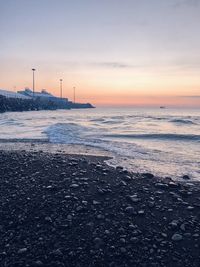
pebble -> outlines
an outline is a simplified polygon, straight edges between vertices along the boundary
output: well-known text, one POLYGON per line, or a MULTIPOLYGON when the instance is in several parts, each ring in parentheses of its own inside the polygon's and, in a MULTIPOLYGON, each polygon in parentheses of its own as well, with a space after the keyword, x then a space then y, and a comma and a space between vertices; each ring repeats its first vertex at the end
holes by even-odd
POLYGON ((84 207, 82 206, 78 206, 76 209, 76 211, 81 212, 79 211, 84 211, 84 207))
POLYGON ((43 262, 39 260, 38 260, 34 262, 33 265, 34 266, 38 267, 43 266, 43 262))
POLYGON ((185 224, 184 223, 180 225, 180 229, 183 231, 187 230, 185 228, 185 224))
POLYGON ((170 224, 173 228, 177 228, 178 227, 178 223, 180 223, 176 220, 172 220, 174 221, 170 222, 170 224))
POLYGON ((183 236, 179 234, 175 234, 172 236, 172 240, 175 241, 181 241, 183 238, 183 236))
POLYGON ((18 254, 22 254, 27 252, 28 249, 26 248, 22 248, 18 250, 18 254))
POLYGON ((73 217, 71 217, 73 216, 69 214, 68 216, 67 214, 67 220, 71 221, 73 217))
POLYGON ((144 215, 145 211, 143 210, 139 210, 138 213, 140 215, 144 215))
POLYGON ((167 189, 168 187, 168 185, 163 183, 157 183, 154 185, 158 188, 163 189, 167 189))
POLYGON ((128 196, 128 198, 131 202, 135 203, 140 202, 141 199, 134 195, 132 196, 128 196))
POLYGON ((120 249, 121 253, 126 253, 126 248, 122 247, 120 249))
POLYGON ((94 239, 94 241, 95 247, 98 248, 103 244, 103 240, 101 238, 97 237, 94 239))
POLYGON ((188 205, 187 210, 193 210, 195 208, 193 206, 189 206, 188 205))
POLYGON ((155 202, 153 201, 149 201, 148 204, 149 207, 152 208, 155 206, 155 202))
POLYGON ((52 221, 51 217, 47 216, 45 217, 45 221, 52 223, 52 221))
POLYGON ((151 179, 154 178, 154 175, 150 173, 142 173, 142 176, 145 178, 151 179))
POLYGON ((130 206, 129 206, 125 208, 125 211, 130 214, 133 214, 135 211, 134 207, 130 206))
POLYGON ((102 204, 100 202, 93 200, 93 205, 97 205, 102 204))
POLYGON ((183 174, 182 179, 186 180, 190 180, 190 177, 188 175, 184 175, 183 174))
POLYGON ((63 254, 60 249, 57 249, 53 251, 52 254, 57 257, 62 257, 63 255, 63 254))
POLYGON ((198 186, 193 186, 186 185, 187 181, 175 182, 171 179, 165 180, 158 178, 148 180, 143 178, 152 177, 153 175, 144 175, 129 173, 109 167, 109 172, 105 170, 105 166, 102 162, 96 171, 97 159, 94 166, 88 159, 83 165, 83 161, 77 160, 77 167, 69 167, 70 159, 65 155, 53 158, 49 155, 43 159, 34 157, 34 165, 27 161, 25 169, 23 163, 19 165, 15 162, 23 162, 23 151, 11 163, 2 165, 7 156, 0 156, 1 186, 0 196, 1 204, 1 210, 0 233, 3 233, 1 243, 5 245, 0 248, 0 257, 3 261, 2 265, 17 266, 50 266, 61 267, 70 265, 77 266, 110 266, 114 267, 125 266, 149 266, 153 267, 164 266, 177 266, 197 267, 199 258, 199 209, 196 205, 200 203, 199 191, 198 186), (32 177, 38 168, 40 172, 32 177), (58 188, 52 191, 51 187, 58 188), (88 187, 83 183, 88 182, 88 187), (64 164, 62 157, 66 159, 64 164), (102 175, 107 172, 107 176, 102 175), (45 188, 49 185, 49 190, 45 188), (54 168, 56 164, 56 173, 54 168))
POLYGON ((70 188, 78 188, 80 186, 77 184, 72 184, 71 183, 70 188))

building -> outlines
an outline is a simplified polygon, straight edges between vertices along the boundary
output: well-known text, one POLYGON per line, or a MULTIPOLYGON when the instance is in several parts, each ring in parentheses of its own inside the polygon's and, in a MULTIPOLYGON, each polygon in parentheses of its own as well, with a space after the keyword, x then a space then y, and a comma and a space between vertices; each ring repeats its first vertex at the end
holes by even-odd
POLYGON ((32 98, 37 99, 44 100, 48 100, 48 101, 50 100, 56 102, 68 102, 68 99, 66 98, 62 98, 62 99, 53 95, 45 90, 46 89, 42 89, 41 92, 34 92, 34 93, 33 95, 33 91, 28 88, 26 88, 22 91, 18 91, 19 94, 32 98))
POLYGON ((23 99, 31 99, 31 97, 17 93, 11 91, 3 90, 5 89, 0 89, 0 96, 2 96, 8 98, 23 99))

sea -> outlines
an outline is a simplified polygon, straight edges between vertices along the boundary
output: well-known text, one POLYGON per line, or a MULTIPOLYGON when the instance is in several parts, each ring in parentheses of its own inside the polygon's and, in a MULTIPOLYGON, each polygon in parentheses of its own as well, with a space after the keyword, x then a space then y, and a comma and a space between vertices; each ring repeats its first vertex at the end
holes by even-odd
POLYGON ((10 112, 0 114, 0 141, 33 142, 47 142, 55 144, 72 144, 88 146, 94 149, 100 149, 111 154, 114 158, 110 160, 110 165, 120 165, 129 170, 135 172, 150 172, 163 177, 171 177, 174 179, 180 179, 185 175, 189 175, 191 179, 200 180, 200 109, 148 108, 110 108, 101 107, 93 109, 66 110, 48 111, 10 112))

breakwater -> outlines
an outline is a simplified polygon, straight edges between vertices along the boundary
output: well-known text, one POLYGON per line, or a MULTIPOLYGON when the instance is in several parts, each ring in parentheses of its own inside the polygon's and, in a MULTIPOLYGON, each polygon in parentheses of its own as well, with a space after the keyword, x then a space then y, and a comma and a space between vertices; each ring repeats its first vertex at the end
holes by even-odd
POLYGON ((48 99, 49 100, 37 99, 27 99, 11 98, 7 98, 3 96, 0 96, 0 113, 4 112, 19 111, 24 111, 43 110, 50 110, 63 109, 82 108, 93 108, 93 107, 90 103, 83 104, 68 102, 64 100, 59 101, 55 101, 48 99))

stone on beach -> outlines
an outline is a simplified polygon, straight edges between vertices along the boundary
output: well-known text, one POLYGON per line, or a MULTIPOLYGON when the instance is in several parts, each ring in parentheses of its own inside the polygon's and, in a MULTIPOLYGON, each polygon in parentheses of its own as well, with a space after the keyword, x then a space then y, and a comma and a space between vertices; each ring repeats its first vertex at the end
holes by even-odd
POLYGON ((199 221, 200 213, 200 187, 191 180, 190 184, 185 182, 175 182, 171 179, 162 179, 149 174, 139 174, 129 173, 121 168, 111 168, 104 163, 104 158, 78 155, 52 154, 40 152, 32 153, 23 151, 17 152, 0 152, 0 198, 1 204, 0 213, 1 217, 0 226, 0 258, 2 266, 14 267, 19 266, 42 266, 46 267, 63 266, 123 266, 154 267, 158 266, 189 267, 199 267, 200 229, 199 221))

